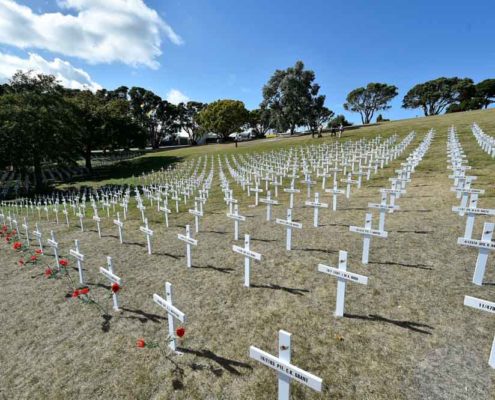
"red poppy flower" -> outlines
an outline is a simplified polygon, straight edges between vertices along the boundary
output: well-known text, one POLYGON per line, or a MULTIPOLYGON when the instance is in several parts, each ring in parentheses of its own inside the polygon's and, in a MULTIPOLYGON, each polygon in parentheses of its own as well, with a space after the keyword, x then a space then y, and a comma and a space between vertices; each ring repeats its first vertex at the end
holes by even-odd
POLYGON ((13 235, 17 233, 17 232, 14 228, 11 232, 11 235, 13 235))
POLYGON ((176 330, 176 335, 180 338, 182 338, 185 334, 185 328, 183 327, 178 327, 176 330))
POLYGON ((23 259, 19 259, 18 262, 19 266, 23 266, 24 264, 25 263, 23 259))
POLYGON ((20 242, 15 242, 13 245, 13 249, 16 250, 20 249, 22 247, 22 243, 20 242))
POLYGON ((35 252, 37 254, 41 254, 44 252, 40 249, 36 249, 35 252))
POLYGON ((52 274, 52 270, 50 268, 46 268, 44 273, 45 277, 49 278, 52 274))
POLYGON ((121 288, 119 284, 117 283, 113 283, 111 286, 111 290, 113 293, 117 293, 121 288))
POLYGON ((64 267, 68 266, 68 260, 64 259, 60 259, 62 260, 59 260, 59 265, 64 267))
POLYGON ((80 294, 88 294, 90 290, 88 287, 87 287, 80 289, 80 294))
POLYGON ((138 339, 136 342, 136 346, 139 348, 144 348, 146 345, 145 341, 142 339, 138 339))
POLYGON ((80 295, 80 291, 76 289, 76 291, 75 289, 72 295, 72 298, 76 298, 80 295))
POLYGON ((37 256, 35 255, 33 255, 30 257, 31 261, 36 261, 37 260, 37 256))

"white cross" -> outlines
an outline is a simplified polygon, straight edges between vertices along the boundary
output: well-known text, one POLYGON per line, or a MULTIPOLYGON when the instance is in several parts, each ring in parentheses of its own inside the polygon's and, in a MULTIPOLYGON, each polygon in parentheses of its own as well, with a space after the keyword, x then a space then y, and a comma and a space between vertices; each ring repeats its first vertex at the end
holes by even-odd
POLYGON ((169 201, 165 200, 163 202, 163 207, 158 206, 160 212, 161 210, 164 214, 165 223, 167 228, 169 227, 168 214, 171 212, 169 208, 168 207, 168 202, 169 201))
POLYGON ((250 259, 252 258, 260 262, 262 256, 258 253, 250 250, 250 236, 245 233, 245 244, 244 248, 239 246, 233 245, 233 251, 244 256, 245 260, 244 271, 244 287, 250 287, 250 259))
POLYGON ((394 188, 383 188, 378 191, 383 194, 387 193, 390 194, 390 201, 389 205, 391 206, 395 206, 395 202, 396 198, 399 198, 401 194, 405 194, 406 192, 405 190, 394 188))
POLYGON ((378 230, 383 231, 385 231, 385 217, 386 213, 392 212, 399 209, 399 206, 393 205, 388 205, 387 202, 387 197, 388 197, 386 192, 382 193, 381 194, 381 202, 379 203, 368 203, 368 208, 373 208, 378 209, 380 214, 379 219, 379 226, 378 230))
POLYGON ((320 203, 319 200, 319 193, 315 193, 315 199, 312 203, 312 201, 307 201, 306 200, 305 205, 310 206, 314 208, 314 227, 318 227, 318 209, 321 208, 328 208, 328 204, 326 203, 320 203))
POLYGON ((144 210, 147 208, 141 203, 140 202, 137 206, 137 207, 140 211, 141 213, 142 221, 145 222, 145 217, 144 210))
POLYGON ((332 189, 326 189, 325 192, 327 193, 331 193, 333 198, 332 206, 332 210, 335 211, 337 210, 337 197, 339 194, 343 194, 345 193, 344 190, 338 189, 337 183, 335 180, 332 189))
POLYGON ((42 232, 39 230, 38 223, 35 223, 36 230, 32 232, 34 233, 33 234, 38 240, 40 250, 43 252, 42 237, 42 232))
POLYGON ((278 224, 283 225, 287 227, 286 244, 286 250, 290 252, 291 248, 292 228, 302 229, 302 224, 297 222, 293 222, 292 219, 292 209, 287 209, 287 218, 286 220, 280 219, 277 218, 275 222, 278 224))
POLYGON ((113 222, 118 228, 119 234, 119 238, 121 245, 123 242, 123 234, 122 230, 124 225, 123 222, 120 221, 120 216, 118 211, 117 213, 117 219, 114 219, 113 222))
POLYGON ((289 400, 290 394, 290 381, 294 380, 305 385, 318 392, 322 391, 322 379, 291 364, 291 334, 283 330, 279 330, 279 356, 276 357, 254 346, 250 346, 250 358, 256 360, 269 367, 278 371, 278 400, 289 400))
POLYGON ((278 204, 278 201, 276 200, 271 199, 271 195, 270 191, 267 191, 267 197, 265 198, 261 198, 259 201, 268 205, 267 206, 266 220, 269 221, 271 220, 271 206, 274 205, 278 204))
POLYGON ((30 244, 29 233, 29 228, 28 223, 26 217, 23 218, 24 222, 22 225, 22 227, 25 231, 27 245, 29 248, 30 244))
POLYGON ((168 320, 169 326, 169 347, 176 353, 176 341, 174 323, 174 318, 178 319, 180 322, 185 323, 186 319, 186 315, 176 307, 173 305, 172 298, 172 285, 166 281, 165 290, 166 300, 157 294, 153 294, 153 301, 161 307, 167 311, 168 320))
POLYGON ((374 229, 372 229, 372 214, 367 212, 365 219, 365 227, 350 226, 350 231, 364 235, 363 242, 362 264, 368 264, 369 252, 371 236, 376 236, 384 238, 388 238, 388 232, 374 229))
POLYGON ((478 215, 482 215, 495 216, 495 209, 489 209, 477 208, 478 194, 473 194, 470 196, 469 207, 452 207, 452 211, 457 212, 461 215, 466 214, 467 216, 466 221, 466 225, 464 234, 464 238, 471 239, 474 226, 475 216, 478 215))
POLYGON ((235 240, 239 240, 239 222, 241 221, 245 221, 246 217, 238 214, 238 206, 236 203, 234 206, 234 211, 233 213, 229 213, 228 212, 227 217, 233 219, 234 221, 234 238, 235 240))
MULTIPOLYGON (((469 296, 465 296, 464 301, 464 305, 477 309, 492 313, 495 313, 495 303, 469 296)), ((495 368, 495 337, 492 344, 489 360, 489 364, 491 368, 495 368)))
POLYGON ((203 215, 202 211, 198 210, 198 204, 196 200, 195 203, 195 208, 193 209, 189 209, 189 213, 195 216, 195 232, 198 233, 199 231, 199 217, 202 217, 203 215))
POLYGON ((352 179, 352 174, 350 171, 347 176, 347 179, 341 179, 341 183, 342 182, 347 184, 346 191, 346 198, 349 199, 350 197, 350 192, 351 184, 356 184, 357 182, 357 181, 352 179))
POLYGON ((458 238, 457 244, 480 248, 479 249, 475 270, 473 278, 473 283, 480 286, 482 285, 486 266, 488 258, 489 252, 495 250, 495 242, 492 241, 493 231, 494 233, 495 224, 485 222, 483 228, 483 233, 481 239, 482 240, 468 239, 462 237, 458 238))
POLYGON ((99 238, 101 238, 101 232, 100 225, 101 219, 98 215, 98 212, 96 206, 92 209, 94 210, 94 214, 92 218, 96 223, 98 232, 99 238))
POLYGON ((336 317, 343 317, 344 313, 345 294, 346 286, 346 281, 367 285, 368 278, 358 274, 347 272, 347 252, 340 250, 339 253, 339 261, 338 268, 328 266, 321 264, 318 265, 318 271, 334 276, 338 278, 337 289, 337 294, 335 314, 336 317))
POLYGON ((191 256, 191 245, 197 246, 198 243, 197 240, 192 238, 190 234, 190 229, 189 225, 186 225, 186 235, 178 234, 178 239, 185 242, 186 244, 186 257, 187 267, 190 268, 192 267, 191 256))
POLYGON ((56 242, 54 233, 55 232, 51 231, 51 238, 47 240, 47 242, 48 246, 52 248, 54 253, 56 265, 58 270, 60 270, 59 258, 58 253, 58 242, 56 242))
MULTIPOLYGON (((100 267, 100 273, 104 275, 111 283, 112 284, 116 283, 120 288, 121 284, 121 278, 114 274, 112 262, 112 258, 108 256, 107 259, 107 269, 100 267)), ((113 305, 113 309, 116 311, 120 311, 119 307, 118 296, 117 292, 112 291, 113 305)))
POLYGON ((148 220, 146 217, 144 220, 145 227, 141 226, 139 228, 141 232, 142 232, 146 235, 147 243, 148 254, 151 255, 151 241, 150 239, 152 235, 153 237, 153 230, 149 229, 148 224, 148 220))
POLYGON ((291 210, 294 206, 294 194, 296 193, 300 193, 300 191, 299 189, 295 189, 294 184, 295 186, 295 180, 294 177, 291 181, 291 187, 289 188, 284 188, 284 192, 289 193, 290 196, 289 201, 289 207, 291 210))
POLYGON ((63 206, 64 208, 62 212, 65 215, 66 221, 67 226, 69 226, 69 219, 68 214, 69 214, 66 207, 66 203, 64 201, 63 206))
POLYGON ((75 243, 75 249, 76 250, 72 249, 69 250, 69 254, 75 258, 77 262, 78 269, 80 281, 81 284, 84 284, 84 281, 83 266, 82 264, 84 260, 84 255, 80 253, 79 246, 79 242, 76 238, 75 243))

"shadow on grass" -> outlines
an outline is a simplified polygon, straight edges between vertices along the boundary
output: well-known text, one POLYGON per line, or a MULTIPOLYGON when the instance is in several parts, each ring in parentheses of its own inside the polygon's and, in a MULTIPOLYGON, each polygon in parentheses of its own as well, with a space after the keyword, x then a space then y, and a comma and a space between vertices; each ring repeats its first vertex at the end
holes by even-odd
POLYGON ((254 288, 268 289, 279 290, 287 292, 294 295, 303 296, 305 292, 306 293, 309 293, 310 291, 306 289, 293 288, 280 286, 281 285, 273 284, 263 285, 251 284, 250 286, 254 288))
POLYGON ((378 315, 373 314, 367 315, 359 315, 344 313, 345 318, 365 320, 369 321, 378 322, 382 322, 390 324, 419 333, 431 335, 431 331, 430 333, 427 329, 433 330, 434 328, 426 324, 419 323, 411 321, 406 321, 389 319, 378 315))
POLYGON ((159 323, 164 320, 167 320, 168 318, 156 314, 150 313, 148 313, 142 310, 138 309, 134 309, 124 308, 124 307, 120 309, 123 311, 123 314, 127 313, 135 314, 137 315, 125 316, 123 315, 122 318, 131 319, 136 319, 140 321, 142 323, 146 323, 150 321, 155 323, 159 323))
POLYGON ((266 239, 254 238, 250 238, 251 241, 268 242, 266 243, 271 242, 275 242, 278 240, 272 239, 266 239))
POLYGON ((228 232, 217 231, 211 230, 209 231, 203 231, 201 232, 207 233, 211 233, 220 234, 224 235, 228 233, 228 232))
POLYGON ((93 286, 103 288, 109 290, 111 289, 111 286, 106 284, 98 283, 86 282, 85 284, 88 286, 93 286))
POLYGON ((111 315, 107 314, 103 314, 102 316, 103 320, 101 327, 101 328, 104 333, 108 333, 110 330, 110 323, 113 317, 111 315))
POLYGON ((228 274, 235 269, 229 268, 216 267, 211 265, 201 266, 193 265, 190 267, 197 269, 210 269, 219 272, 228 274))
MULTIPOLYGON (((435 232, 433 231, 415 230, 397 230, 395 232, 400 233, 406 233, 423 234, 432 234, 435 232)), ((390 232, 394 232, 394 231, 392 231, 390 232)))
MULTIPOLYGON (((415 212, 420 213, 424 212, 424 213, 428 212, 432 212, 432 210, 426 209, 415 209, 417 210, 412 209, 410 210, 401 210, 402 213, 406 213, 408 212, 413 213, 415 212)), ((419 196, 414 196, 417 197, 419 196)), ((431 197, 433 197, 432 195, 431 197)))
POLYGON ((184 353, 196 355, 196 356, 209 359, 215 362, 227 371, 232 374, 237 375, 241 375, 241 372, 234 367, 246 368, 244 369, 252 370, 252 368, 249 364, 242 362, 225 358, 217 355, 211 351, 206 349, 200 350, 195 350, 186 348, 182 348, 178 347, 177 350, 184 353))
POLYGON ((375 261, 369 261, 369 264, 386 265, 392 265, 405 267, 409 268, 413 268, 425 270, 433 270, 433 268, 427 265, 423 264, 409 264, 396 262, 386 261, 379 262, 375 261))
POLYGON ((184 258, 184 256, 178 256, 170 253, 164 252, 154 252, 153 255, 164 256, 170 257, 176 260, 179 260, 180 258, 184 258))
POLYGON ((135 242, 123 241, 123 244, 126 245, 131 245, 138 246, 143 248, 147 246, 147 245, 143 243, 135 242))
POLYGON ((293 248, 293 250, 301 251, 314 252, 321 252, 330 254, 337 253, 339 252, 336 250, 327 249, 311 248, 293 248))

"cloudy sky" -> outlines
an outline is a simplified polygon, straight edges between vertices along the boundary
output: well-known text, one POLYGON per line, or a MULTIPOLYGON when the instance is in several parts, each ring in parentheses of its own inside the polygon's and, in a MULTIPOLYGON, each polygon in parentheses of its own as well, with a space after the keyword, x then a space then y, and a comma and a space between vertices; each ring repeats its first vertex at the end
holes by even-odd
MULTIPOLYGON (((315 72, 323 94, 327 95, 326 105, 337 113, 343 113, 342 105, 348 92, 371 81, 392 83, 399 87, 400 95, 386 116, 393 118, 413 117, 420 112, 400 109, 400 100, 410 87, 419 82, 442 76, 472 77, 475 81, 495 77, 494 15, 495 7, 493 0, 462 1, 456 0, 380 0, 371 2, 367 0, 138 0, 0 0, 0 80, 5 81, 18 69, 31 69, 55 75, 66 87, 96 89, 103 87, 112 89, 121 85, 145 87, 175 103, 189 99, 208 102, 221 98, 241 99, 248 108, 256 108, 261 99, 261 89, 275 69, 287 68, 299 59, 315 72)), ((345 113, 350 120, 357 121, 359 116, 345 113)))

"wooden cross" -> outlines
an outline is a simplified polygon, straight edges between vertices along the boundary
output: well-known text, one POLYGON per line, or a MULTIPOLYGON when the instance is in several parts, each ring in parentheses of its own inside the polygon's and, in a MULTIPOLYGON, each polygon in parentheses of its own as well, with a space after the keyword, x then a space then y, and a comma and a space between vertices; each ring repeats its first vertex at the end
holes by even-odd
MULTIPOLYGON (((100 273, 104 275, 109 280, 111 284, 115 284, 119 285, 120 288, 121 284, 121 278, 114 274, 112 262, 112 258, 108 256, 107 259, 107 269, 100 267, 100 273)), ((117 292, 112 290, 113 305, 113 309, 116 311, 120 311, 119 307, 118 296, 117 292)))
POLYGON ((313 218, 314 223, 314 227, 318 227, 318 209, 321 208, 328 208, 328 204, 326 203, 320 203, 319 200, 319 193, 315 193, 315 198, 313 202, 311 201, 307 201, 306 200, 305 205, 310 206, 314 208, 314 220, 313 218))
POLYGON ((291 209, 287 209, 287 219, 285 220, 276 218, 276 223, 287 227, 286 244, 286 250, 290 252, 291 248, 292 228, 302 229, 302 224, 297 222, 293 222, 292 219, 292 211, 291 209))
POLYGON ((118 227, 119 235, 119 240, 122 245, 123 243, 123 234, 122 230, 124 225, 123 222, 120 221, 120 216, 118 211, 117 214, 117 219, 114 219, 112 223, 118 227))
POLYGON ((362 264, 368 264, 369 252, 371 237, 374 236, 385 238, 389 237, 388 236, 388 232, 374 229, 372 229, 372 214, 367 212, 365 219, 365 227, 350 226, 350 231, 363 235, 363 243, 362 264))
POLYGON ((251 345, 249 353, 251 358, 277 371, 278 373, 278 400, 289 400, 290 394, 290 382, 294 380, 305 385, 318 392, 322 391, 322 379, 291 364, 291 334, 283 330, 279 330, 279 355, 276 357, 251 345))
POLYGON ((148 220, 146 217, 144 220, 145 227, 141 226, 139 227, 140 231, 144 233, 146 235, 147 243, 148 254, 150 255, 152 254, 151 249, 151 241, 150 239, 152 235, 153 237, 153 230, 149 229, 148 224, 148 220))
POLYGON ((77 265, 79 274, 80 284, 84 284, 83 264, 82 264, 84 260, 84 255, 80 253, 79 246, 79 242, 76 238, 75 243, 75 249, 76 250, 72 249, 69 250, 69 254, 75 258, 77 262, 77 265))
POLYGON ((186 257, 187 267, 190 268, 192 267, 191 254, 191 245, 197 246, 198 243, 197 240, 192 238, 190 234, 190 229, 189 225, 186 225, 186 235, 178 234, 178 239, 185 242, 186 244, 186 257))
POLYGON ((244 287, 250 287, 250 258, 260 261, 262 256, 258 253, 250 250, 250 236, 245 233, 245 243, 244 248, 239 246, 233 245, 233 251, 244 256, 245 260, 244 273, 244 287))
POLYGON ((166 282, 165 287, 165 299, 157 294, 153 294, 153 301, 161 307, 167 311, 168 320, 169 328, 169 347, 176 353, 176 338, 174 324, 174 318, 178 320, 182 323, 186 323, 186 315, 176 307, 173 305, 172 296, 172 285, 168 282, 166 282))
POLYGON ((483 228, 483 233, 481 239, 482 240, 468 239, 462 237, 458 238, 457 244, 473 247, 479 248, 479 252, 477 258, 475 270, 473 278, 473 283, 480 286, 483 284, 483 280, 486 266, 488 258, 489 252, 495 250, 495 242, 492 241, 493 231, 494 233, 495 224, 485 222, 483 228))
MULTIPOLYGON (((465 296, 464 301, 464 305, 470 307, 491 313, 495 313, 495 303, 477 298, 469 296, 465 296)), ((492 345, 490 354, 489 359, 489 363, 490 367, 495 369, 495 337, 492 343, 492 345)))
POLYGON ((368 278, 358 274, 347 272, 347 252, 340 250, 339 253, 339 261, 338 268, 327 266, 323 264, 318 264, 318 271, 324 273, 334 276, 338 278, 337 289, 337 294, 335 314, 336 317, 343 317, 344 313, 345 293, 347 281, 367 285, 368 278))

